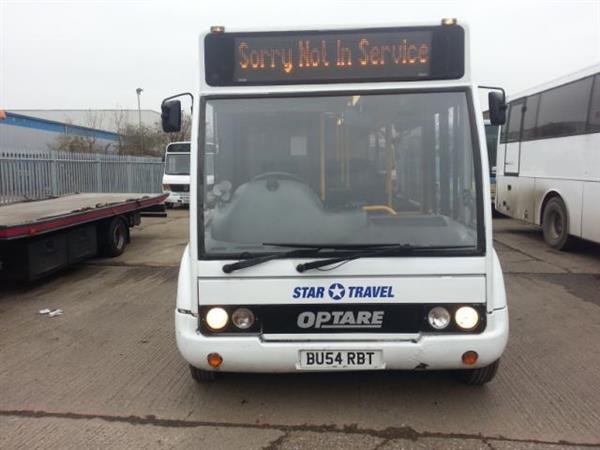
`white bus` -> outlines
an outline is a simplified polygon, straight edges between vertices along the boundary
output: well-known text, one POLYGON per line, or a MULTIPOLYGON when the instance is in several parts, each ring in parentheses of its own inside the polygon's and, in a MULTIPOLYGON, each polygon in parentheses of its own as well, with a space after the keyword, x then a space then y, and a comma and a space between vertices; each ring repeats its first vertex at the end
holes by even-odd
POLYGON ((564 249, 572 241, 571 235, 596 242, 600 241, 600 63, 584 70, 526 91, 511 98, 507 125, 503 127, 497 158, 497 186, 496 209, 505 215, 541 226, 545 242, 557 249, 564 249))
MULTIPOLYGON (((447 19, 440 25, 414 25, 407 27, 247 32, 214 27, 200 38, 199 87, 193 110, 191 199, 189 244, 183 255, 179 273, 175 322, 177 345, 197 381, 207 381, 224 372, 293 372, 350 370, 423 370, 454 369, 467 383, 482 384, 493 379, 508 337, 508 314, 501 266, 492 246, 491 212, 484 126, 475 85, 470 80, 467 27, 447 19), (207 142, 215 154, 214 187, 205 184, 207 142)), ((162 102, 163 128, 172 132, 180 127, 181 102, 173 97, 162 102)), ((504 98, 492 91, 492 122, 502 123, 504 98)))
POLYGON ((186 142, 173 142, 168 144, 165 151, 165 158, 164 173, 162 183, 162 188, 164 193, 170 194, 165 201, 166 207, 172 207, 176 205, 183 206, 188 206, 190 201, 190 141, 186 142))

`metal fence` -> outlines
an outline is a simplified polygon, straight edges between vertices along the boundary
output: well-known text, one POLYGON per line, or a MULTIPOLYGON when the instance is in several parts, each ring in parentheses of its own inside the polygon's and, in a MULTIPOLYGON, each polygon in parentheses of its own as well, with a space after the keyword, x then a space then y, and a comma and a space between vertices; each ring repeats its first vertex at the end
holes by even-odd
POLYGON ((25 200, 40 199, 78 192, 138 192, 151 193, 160 192, 164 164, 161 158, 95 154, 84 154, 52 151, 44 152, 12 151, 0 150, 0 205, 25 200))

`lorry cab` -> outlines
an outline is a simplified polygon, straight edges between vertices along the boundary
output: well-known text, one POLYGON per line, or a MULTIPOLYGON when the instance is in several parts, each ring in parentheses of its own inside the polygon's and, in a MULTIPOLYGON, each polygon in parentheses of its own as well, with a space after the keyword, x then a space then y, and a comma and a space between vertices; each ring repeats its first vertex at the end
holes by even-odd
POLYGON ((168 144, 165 151, 165 158, 164 173, 162 183, 162 188, 164 193, 170 194, 165 201, 166 207, 181 206, 188 206, 190 201, 190 141, 186 142, 173 142, 168 144))

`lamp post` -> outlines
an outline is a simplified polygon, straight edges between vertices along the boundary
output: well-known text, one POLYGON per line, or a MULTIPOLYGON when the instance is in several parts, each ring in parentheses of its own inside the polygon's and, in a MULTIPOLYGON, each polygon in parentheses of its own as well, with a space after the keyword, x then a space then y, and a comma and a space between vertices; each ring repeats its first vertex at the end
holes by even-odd
POLYGON ((144 147, 144 142, 142 128, 141 112, 141 108, 140 97, 143 90, 142 88, 136 88, 137 99, 138 105, 138 122, 140 137, 141 152, 143 153, 144 147))

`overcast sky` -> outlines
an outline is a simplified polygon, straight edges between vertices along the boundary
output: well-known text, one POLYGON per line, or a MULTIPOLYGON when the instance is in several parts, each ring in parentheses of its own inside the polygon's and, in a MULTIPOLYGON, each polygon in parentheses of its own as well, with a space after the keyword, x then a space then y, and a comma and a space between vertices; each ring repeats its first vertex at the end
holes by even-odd
POLYGON ((600 62, 600 0, 541 1, 405 1, 265 0, 115 1, 50 1, 0 0, 0 109, 66 109, 137 108, 135 88, 143 87, 142 108, 158 110, 162 98, 171 94, 195 89, 198 75, 197 58, 198 34, 213 24, 239 28, 260 28, 296 26, 311 28, 316 26, 357 24, 370 25, 427 21, 438 24, 440 17, 455 17, 470 24, 473 76, 479 83, 505 86, 509 94, 600 62))

